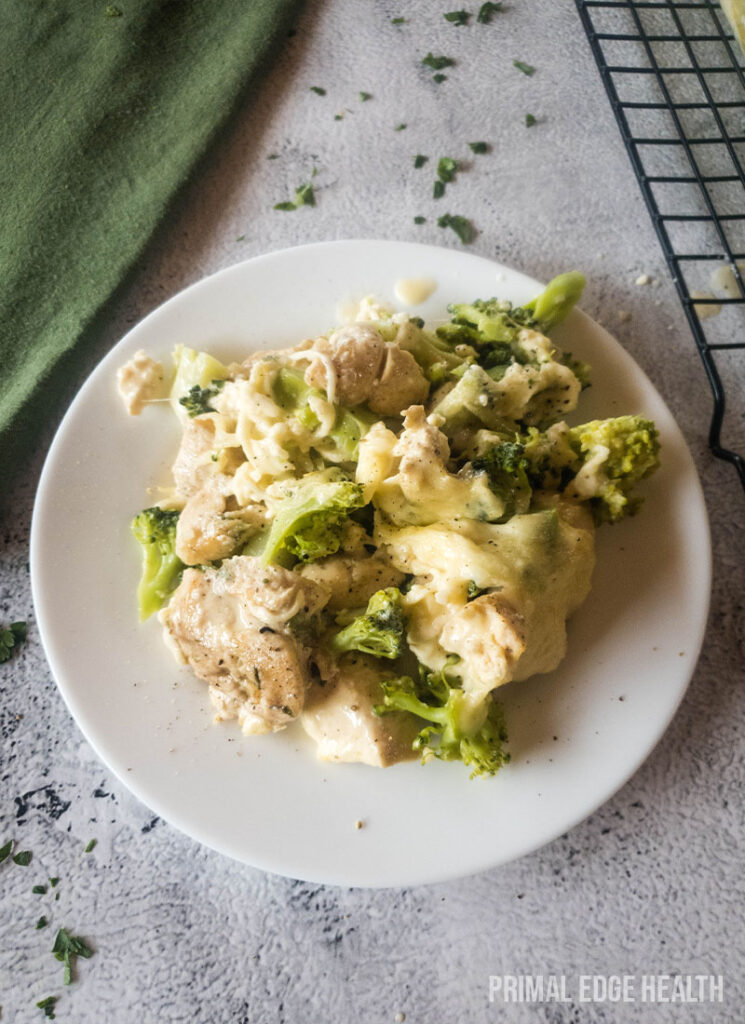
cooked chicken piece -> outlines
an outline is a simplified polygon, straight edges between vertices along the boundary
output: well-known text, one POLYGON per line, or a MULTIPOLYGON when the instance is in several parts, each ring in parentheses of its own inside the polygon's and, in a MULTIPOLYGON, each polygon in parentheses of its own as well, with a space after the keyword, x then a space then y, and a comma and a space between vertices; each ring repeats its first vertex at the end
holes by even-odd
POLYGON ((173 474, 177 491, 182 497, 189 497, 199 491, 209 477, 215 473, 216 467, 211 458, 215 443, 215 424, 211 417, 203 416, 187 420, 184 424, 182 439, 173 467, 173 474))
POLYGON ((231 490, 231 478, 221 474, 209 478, 202 488, 189 498, 179 518, 176 533, 176 555, 189 566, 227 558, 236 552, 266 522, 266 511, 261 504, 252 502, 246 507, 239 506, 231 490))
POLYGON ((410 471, 416 472, 438 462, 443 465, 449 457, 449 444, 446 435, 428 421, 423 406, 417 405, 407 409, 404 421, 404 429, 394 450, 394 454, 401 458, 399 472, 410 471))
POLYGON ((331 594, 327 607, 329 611, 337 611, 348 608, 360 608, 365 607, 370 597, 379 590, 400 585, 405 578, 404 574, 392 566, 381 556, 375 554, 365 558, 355 558, 336 555, 305 565, 300 571, 302 577, 328 588, 331 594))
POLYGON ((374 706, 382 702, 380 671, 372 658, 358 654, 348 654, 341 659, 336 670, 322 683, 316 682, 311 685, 300 720, 305 730, 317 744, 317 756, 324 761, 359 762, 373 766, 385 766, 416 756, 411 746, 423 723, 405 713, 392 713, 377 717, 373 711, 374 706))
POLYGON ((396 344, 386 345, 386 352, 382 370, 373 384, 366 402, 372 411, 381 415, 397 415, 410 406, 425 401, 429 392, 429 384, 414 357, 408 352, 401 349, 396 344))
POLYGON ((526 625, 522 616, 496 592, 478 597, 447 618, 439 642, 445 650, 460 655, 464 677, 469 681, 466 693, 476 701, 481 701, 492 689, 511 680, 517 663, 526 649, 526 625))
POLYGON ((187 569, 167 608, 161 614, 168 644, 208 684, 218 719, 237 717, 245 734, 280 730, 294 720, 302 709, 310 679, 308 669, 309 650, 292 634, 295 616, 307 622, 327 601, 328 591, 295 573, 273 566, 262 566, 258 559, 238 556, 219 569, 187 569))
POLYGON ((138 350, 132 358, 117 371, 118 389, 129 415, 139 415, 145 403, 167 397, 168 389, 162 364, 154 360, 142 350, 138 350))
POLYGON ((385 344, 379 332, 370 324, 354 324, 335 332, 328 338, 318 338, 308 352, 317 352, 329 359, 335 378, 335 387, 329 387, 328 372, 323 359, 314 360, 305 372, 305 381, 309 385, 326 391, 330 400, 345 406, 359 405, 366 400, 382 366, 386 350, 385 344))

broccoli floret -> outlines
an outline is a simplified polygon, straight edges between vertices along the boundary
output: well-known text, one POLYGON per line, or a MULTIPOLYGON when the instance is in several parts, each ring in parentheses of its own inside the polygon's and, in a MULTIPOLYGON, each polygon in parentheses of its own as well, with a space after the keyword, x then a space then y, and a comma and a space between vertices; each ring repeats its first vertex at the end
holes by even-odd
POLYGON ((414 749, 421 751, 423 763, 434 757, 444 760, 460 760, 472 769, 471 778, 483 775, 494 775, 510 758, 504 747, 507 737, 502 708, 489 697, 484 701, 479 714, 475 715, 461 686, 460 679, 450 675, 444 670, 434 673, 420 666, 419 683, 407 676, 381 682, 384 695, 383 703, 375 708, 377 715, 393 711, 406 711, 432 723, 421 730, 414 743, 414 749))
POLYGON ((527 512, 529 507, 532 491, 527 475, 528 462, 524 455, 524 447, 516 442, 505 441, 494 445, 483 454, 472 461, 471 465, 474 472, 484 472, 488 479, 491 490, 505 501, 505 511, 499 522, 505 522, 514 515, 527 512))
POLYGON ((307 474, 289 495, 279 502, 267 538, 262 560, 266 564, 290 557, 305 562, 313 561, 334 553, 339 549, 343 526, 351 511, 364 505, 363 488, 349 479, 337 467, 323 471, 307 474))
POLYGON ((24 621, 18 621, 9 624, 8 628, 0 627, 0 664, 9 660, 16 649, 26 640, 27 630, 27 623, 24 621))
POLYGON ((615 522, 638 511, 643 499, 630 493, 636 484, 651 474, 659 465, 659 446, 658 433, 653 422, 640 416, 626 415, 617 418, 593 421, 569 430, 569 442, 579 453, 582 464, 569 490, 582 499, 589 499, 597 522, 615 522))
POLYGON ((224 380, 213 380, 207 387, 201 387, 197 384, 193 385, 188 392, 179 399, 179 404, 185 408, 190 418, 210 412, 216 411, 209 403, 224 386, 224 380))
MULTIPOLYGON (((531 328, 545 333, 562 321, 580 298, 585 282, 584 276, 577 271, 555 277, 538 296, 521 307, 513 307, 509 301, 494 298, 449 306, 454 322, 437 329, 438 336, 452 344, 467 343, 478 349, 478 362, 486 368, 497 367, 516 361, 526 362, 517 342, 520 331, 524 328, 531 328)), ((589 373, 589 367, 577 362, 583 376, 577 375, 581 381, 589 373)), ((567 363, 573 370, 574 364, 567 363)))
POLYGON ((628 415, 604 420, 597 420, 572 428, 563 423, 557 423, 545 432, 532 429, 522 438, 528 478, 535 488, 560 489, 569 497, 590 503, 596 523, 613 522, 636 513, 641 505, 642 499, 630 493, 637 483, 652 473, 659 465, 659 446, 658 433, 653 422, 640 416, 628 415))
POLYGON ((186 406, 181 400, 188 397, 194 388, 207 389, 215 386, 216 382, 225 380, 229 375, 227 367, 206 352, 200 352, 178 344, 173 351, 175 374, 170 394, 172 405, 178 411, 179 405, 186 406))
POLYGON ((538 296, 526 304, 522 309, 533 317, 540 330, 545 333, 564 320, 581 297, 586 281, 584 276, 578 270, 556 276, 538 296))
POLYGON ((502 400, 502 396, 487 371, 476 364, 468 367, 462 377, 437 404, 432 411, 445 420, 439 428, 451 439, 461 429, 481 426, 513 437, 515 430, 514 425, 498 414, 496 409, 502 400))
MULTIPOLYGON (((353 462, 357 460, 359 442, 377 419, 374 415, 363 409, 350 409, 338 407, 333 427, 317 446, 319 451, 331 461, 353 462)), ((322 392, 306 384, 300 372, 282 367, 276 374, 272 389, 275 400, 280 407, 294 417, 308 430, 315 431, 320 423, 310 404, 310 399, 315 396, 320 399, 327 400, 322 392)))
POLYGON ((365 612, 356 618, 335 636, 331 644, 333 650, 338 653, 354 650, 389 659, 394 659, 402 654, 404 647, 405 620, 402 607, 400 591, 394 587, 377 591, 370 599, 365 612))
POLYGON ((471 345, 471 341, 466 341, 462 338, 449 338, 440 334, 439 330, 434 333, 422 329, 422 320, 410 320, 405 330, 399 330, 394 338, 402 349, 409 352, 417 362, 430 383, 438 384, 450 378, 454 372, 475 358, 475 351, 455 352, 455 345, 465 344, 471 345))
POLYGON ((176 527, 180 513, 176 510, 166 510, 152 506, 135 515, 131 525, 132 532, 143 548, 142 574, 137 592, 139 615, 141 621, 146 619, 161 608, 178 584, 185 565, 175 554, 176 527))

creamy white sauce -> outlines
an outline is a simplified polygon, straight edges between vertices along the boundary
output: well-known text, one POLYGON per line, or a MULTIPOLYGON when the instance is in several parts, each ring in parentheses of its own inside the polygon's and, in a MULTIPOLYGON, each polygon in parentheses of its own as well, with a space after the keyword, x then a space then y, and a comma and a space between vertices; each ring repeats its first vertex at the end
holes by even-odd
POLYGON ((146 402, 167 398, 168 390, 163 365, 149 357, 143 350, 139 350, 117 373, 118 389, 129 415, 139 415, 146 402))
POLYGON ((404 304, 409 306, 421 304, 434 293, 437 287, 437 282, 431 278, 401 278, 396 281, 394 288, 394 293, 397 299, 404 304))

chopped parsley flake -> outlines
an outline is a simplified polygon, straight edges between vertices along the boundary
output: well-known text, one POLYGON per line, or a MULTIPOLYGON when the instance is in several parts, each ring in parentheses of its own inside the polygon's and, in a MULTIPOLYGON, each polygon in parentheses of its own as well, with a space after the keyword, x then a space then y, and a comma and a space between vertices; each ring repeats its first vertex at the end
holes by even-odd
POLYGON ((536 119, 534 115, 530 113, 526 113, 525 118, 525 123, 526 127, 533 127, 536 123, 536 119))
POLYGON ((372 94, 367 92, 361 91, 359 93, 359 100, 362 102, 366 102, 372 98, 372 94))
POLYGON ((447 80, 448 76, 442 73, 438 73, 433 76, 433 80, 436 84, 440 84, 447 80))
POLYGON ((436 71, 444 70, 444 68, 455 66, 455 60, 444 55, 436 56, 429 52, 421 62, 423 65, 431 68, 436 71))
POLYGON ((240 242, 244 240, 245 240, 246 236, 244 233, 236 238, 236 242, 240 242))
POLYGON ((401 123, 396 126, 394 130, 397 131, 401 131, 406 129, 407 128, 407 124, 405 123, 401 123))
POLYGON ((483 154, 487 153, 488 149, 488 143, 481 141, 479 142, 472 142, 468 143, 469 147, 474 154, 483 154))
POLYGON ((89 853, 95 848, 97 844, 97 840, 95 838, 91 838, 87 844, 84 849, 84 853, 89 853))
POLYGON ((391 24, 394 25, 400 25, 405 23, 406 19, 402 17, 391 18, 391 24))
POLYGON ((440 228, 451 228, 456 234, 463 244, 469 244, 474 240, 476 232, 471 223, 464 217, 457 215, 446 214, 438 218, 437 223, 440 228))
POLYGON ((502 8, 502 2, 499 0, 499 2, 487 2, 483 3, 479 10, 477 17, 477 21, 480 23, 485 24, 491 23, 493 14, 501 12, 502 8))
POLYGON ((517 60, 513 62, 513 66, 528 76, 532 76, 537 68, 527 63, 522 61, 517 60))
POLYGON ((457 161, 448 157, 442 157, 438 162, 437 171, 438 177, 442 182, 447 183, 452 181, 458 169, 457 161))
POLYGON ((21 621, 12 623, 6 628, 0 627, 0 664, 8 661, 16 648, 26 639, 27 633, 27 626, 26 622, 21 621))
POLYGON ((46 894, 47 890, 47 886, 43 884, 39 884, 32 887, 32 893, 41 895, 46 894))
POLYGON ((52 951, 56 959, 64 964, 63 985, 69 985, 72 980, 72 968, 75 958, 81 956, 87 959, 94 954, 82 938, 71 935, 65 929, 61 928, 56 935, 52 951))
POLYGON ((50 877, 49 882, 52 887, 56 887, 59 882, 59 878, 57 877, 50 877))
POLYGON ((39 930, 47 926, 48 922, 46 916, 41 916, 38 920, 35 927, 36 930, 39 930))
POLYGON ((13 856, 13 862, 20 866, 29 866, 33 856, 31 851, 21 851, 13 856))
POLYGON ((276 153, 272 153, 267 156, 267 159, 272 160, 274 160, 279 158, 279 154, 275 152, 276 153))
POLYGON ((426 222, 426 218, 423 216, 415 216, 413 219, 415 224, 420 225, 426 222))
POLYGON ((343 113, 338 113, 334 115, 334 120, 337 121, 341 121, 344 117, 343 113))
POLYGON ((443 17, 448 21, 457 26, 462 26, 467 24, 470 17, 470 13, 464 9, 461 10, 444 13, 443 17))
POLYGON ((440 199, 445 193, 445 185, 452 182, 458 169, 458 163, 453 158, 447 157, 443 157, 438 161, 437 170, 438 179, 434 182, 433 191, 433 199, 440 199))
POLYGON ((55 1014, 55 1005, 58 998, 54 996, 50 996, 37 1002, 36 1006, 44 1011, 44 1016, 48 1019, 56 1019, 55 1014))
POLYGON ((9 856, 13 846, 13 840, 11 839, 6 842, 0 849, 0 864, 9 856))
POLYGON ((320 96, 325 96, 327 91, 323 88, 318 86, 311 86, 309 90, 320 96))
POLYGON ((421 154, 417 154, 414 158, 414 169, 420 169, 428 161, 429 157, 425 155, 421 154))
MULTIPOLYGON (((303 206, 315 206, 315 197, 313 187, 311 182, 307 182, 296 189, 295 200, 279 203, 274 205, 273 209, 284 211, 292 211, 298 209, 303 206)), ((313 178, 316 173, 315 168, 313 174, 313 178)))

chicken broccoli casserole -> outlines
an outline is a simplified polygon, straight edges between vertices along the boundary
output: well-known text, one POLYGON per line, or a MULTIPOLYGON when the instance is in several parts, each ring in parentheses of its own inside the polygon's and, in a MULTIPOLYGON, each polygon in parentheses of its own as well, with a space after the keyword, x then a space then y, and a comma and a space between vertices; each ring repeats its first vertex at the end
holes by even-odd
POLYGON ((474 774, 494 774, 507 759, 505 722, 495 694, 502 685, 556 669, 566 650, 566 620, 588 595, 594 565, 594 527, 634 514, 641 501, 634 487, 657 467, 659 445, 654 424, 636 413, 570 427, 565 421, 589 383, 589 367, 557 348, 547 335, 568 313, 582 292, 584 277, 572 272, 556 278, 536 299, 520 308, 494 298, 450 307, 451 320, 429 331, 422 321, 363 300, 353 321, 288 349, 253 353, 244 363, 225 366, 207 353, 177 347, 172 384, 161 367, 141 351, 120 372, 120 388, 132 412, 167 393, 184 430, 167 499, 135 516, 132 527, 145 559, 138 594, 141 619, 158 612, 168 647, 208 685, 217 720, 236 719, 245 735, 304 727, 324 760, 384 766, 414 756, 464 761, 474 774))

